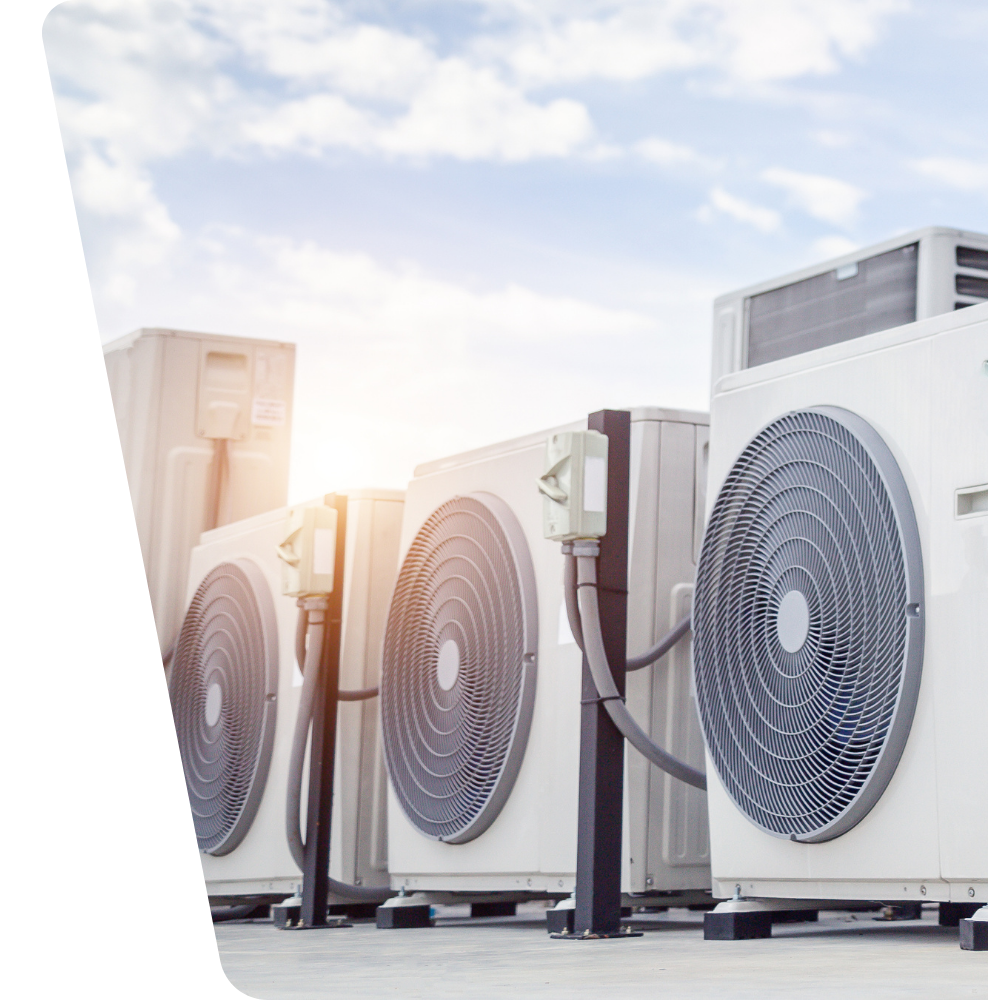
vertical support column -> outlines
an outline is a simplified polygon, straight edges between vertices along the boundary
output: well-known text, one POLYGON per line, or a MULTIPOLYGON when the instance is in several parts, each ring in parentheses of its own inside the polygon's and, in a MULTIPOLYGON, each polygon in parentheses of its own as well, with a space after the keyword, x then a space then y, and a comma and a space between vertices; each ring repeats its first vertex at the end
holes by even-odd
POLYGON ((325 502, 338 510, 333 593, 329 594, 323 652, 320 668, 320 684, 314 707, 311 733, 305 850, 301 912, 301 924, 306 927, 325 926, 327 922, 332 808, 335 759, 344 578, 347 500, 345 496, 328 495, 325 502))
MULTIPOLYGON (((620 932, 622 825, 624 774, 624 740, 600 702, 585 656, 582 669, 581 737, 576 888, 574 923, 574 935, 614 935, 620 932)), ((605 410, 590 414, 587 426, 608 436, 607 533, 600 541, 598 564, 598 597, 604 645, 618 691, 625 694, 630 457, 630 412, 605 410)))

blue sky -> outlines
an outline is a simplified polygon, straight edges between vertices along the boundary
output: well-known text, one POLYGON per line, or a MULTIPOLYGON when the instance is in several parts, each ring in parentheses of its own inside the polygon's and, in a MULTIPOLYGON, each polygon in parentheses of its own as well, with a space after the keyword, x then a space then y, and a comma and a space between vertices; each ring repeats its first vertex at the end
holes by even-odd
POLYGON ((983 53, 988 36, 988 6, 971 0, 404 0, 352 2, 238 0, 68 0, 48 16, 45 38, 101 333, 107 340, 140 326, 166 326, 294 340, 299 343, 292 498, 350 485, 404 485, 416 463, 579 417, 604 405, 707 406, 709 309, 714 295, 925 224, 988 230, 988 170, 983 53))

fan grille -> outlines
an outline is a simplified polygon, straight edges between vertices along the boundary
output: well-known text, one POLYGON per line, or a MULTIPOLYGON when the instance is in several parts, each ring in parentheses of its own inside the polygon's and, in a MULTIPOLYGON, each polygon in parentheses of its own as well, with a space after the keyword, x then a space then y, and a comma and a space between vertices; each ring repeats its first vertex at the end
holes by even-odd
POLYGON ((257 566, 244 559, 217 565, 199 585, 181 628, 169 684, 173 714, 200 851, 216 855, 229 853, 240 843, 250 826, 265 786, 274 735, 277 686, 277 647, 275 614, 267 583, 257 566))
POLYGON ((458 844, 475 838, 493 822, 510 792, 524 753, 536 687, 537 613, 534 572, 523 533, 507 505, 488 493, 453 498, 435 511, 418 532, 401 567, 385 633, 381 699, 383 741, 390 779, 404 811, 418 830, 430 838, 458 844))
POLYGON ((849 411, 823 407, 788 414, 770 424, 747 445, 725 480, 711 515, 700 556, 694 605, 694 654, 696 693, 705 740, 714 765, 729 795, 749 819, 771 834, 808 842, 832 839, 855 825, 881 796, 900 757, 915 709, 923 653, 922 574, 918 532, 908 490, 893 456, 872 427, 849 411))

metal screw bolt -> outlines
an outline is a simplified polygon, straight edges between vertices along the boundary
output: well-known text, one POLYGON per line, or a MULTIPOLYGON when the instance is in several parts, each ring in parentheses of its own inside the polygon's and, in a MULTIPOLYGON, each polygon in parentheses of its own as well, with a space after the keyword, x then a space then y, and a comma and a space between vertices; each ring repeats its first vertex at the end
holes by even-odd
POLYGON ((920 885, 920 890, 921 894, 925 896, 927 893, 927 889, 925 885, 920 885))
POLYGON ((646 885, 650 886, 654 884, 654 878, 650 876, 646 878, 646 885))
POLYGON ((975 891, 973 887, 969 887, 968 892, 969 897, 974 897, 975 895, 975 891))

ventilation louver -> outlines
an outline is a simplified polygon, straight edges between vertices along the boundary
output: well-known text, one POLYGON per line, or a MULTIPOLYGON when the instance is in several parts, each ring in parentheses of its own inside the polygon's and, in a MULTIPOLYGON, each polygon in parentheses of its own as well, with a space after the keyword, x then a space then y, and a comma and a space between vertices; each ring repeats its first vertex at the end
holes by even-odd
POLYGON ((721 782, 738 807, 752 822, 771 834, 804 842, 828 841, 852 828, 874 805, 890 780, 907 738, 917 698, 923 655, 923 574, 918 532, 908 490, 893 456, 873 427, 847 410, 825 407, 785 414, 750 441, 727 476, 710 517, 700 557, 694 605, 694 655, 696 692, 705 741, 721 782))
POLYGON ((430 516, 414 539, 399 574, 386 628, 381 690, 382 731, 386 762, 393 787, 405 814, 420 832, 435 840, 461 844, 478 836, 494 821, 512 789, 525 750, 535 695, 537 640, 537 604, 534 571, 523 531, 508 506, 491 494, 481 493, 449 499, 430 516))
POLYGON ((260 569, 249 560, 237 560, 216 566, 199 585, 181 628, 168 687, 200 851, 216 855, 229 854, 241 841, 252 824, 266 781, 274 738, 278 674, 277 622, 269 587, 260 569))

